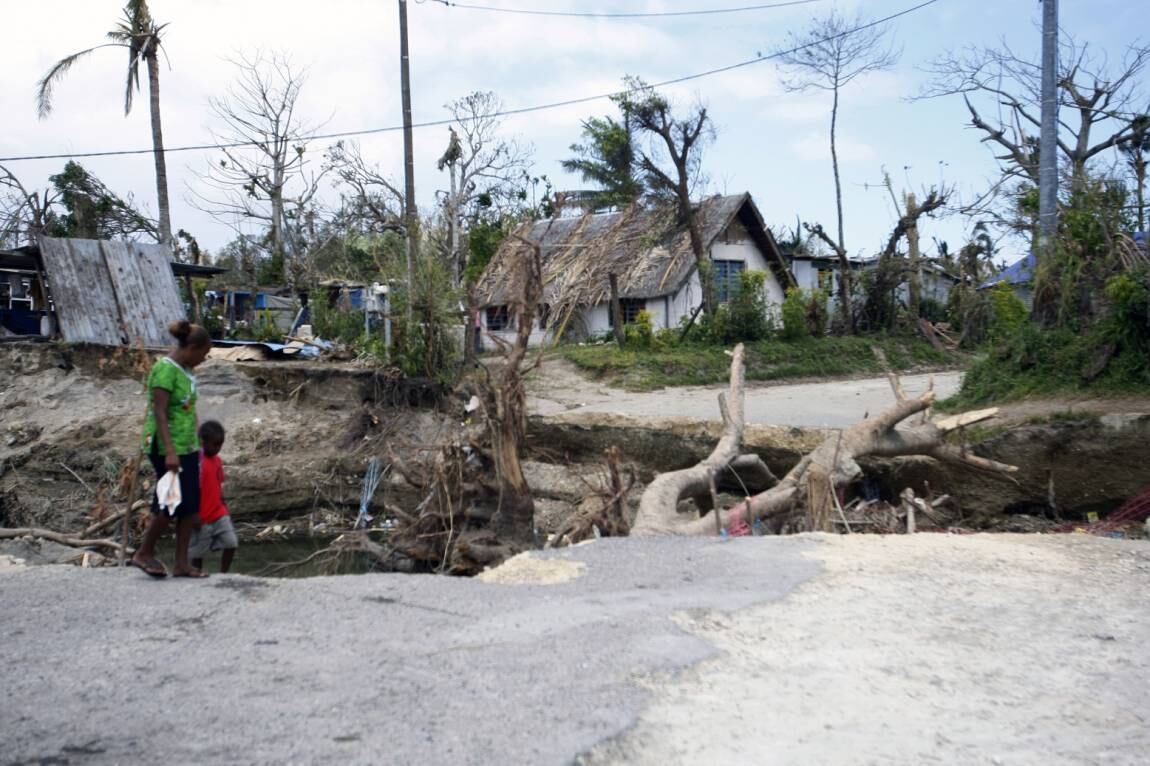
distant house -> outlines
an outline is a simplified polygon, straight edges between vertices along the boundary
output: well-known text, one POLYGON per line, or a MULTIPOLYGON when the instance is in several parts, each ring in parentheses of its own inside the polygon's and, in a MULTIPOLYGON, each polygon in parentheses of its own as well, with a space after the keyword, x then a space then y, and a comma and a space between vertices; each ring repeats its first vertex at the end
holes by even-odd
MULTIPOLYGON (((930 300, 944 307, 948 304, 951 291, 962 281, 959 277, 947 271, 937 264, 924 261, 921 267, 920 297, 924 300, 930 300)), ((909 305, 909 283, 904 280, 898 287, 898 298, 905 303, 909 305)))
POLYGON ((1003 270, 989 280, 979 285, 979 290, 989 289, 1003 283, 1007 283, 1030 310, 1033 306, 1034 286, 1034 277, 1036 265, 1035 253, 1031 252, 1021 259, 1003 270))
MULTIPOLYGON (((817 254, 800 251, 785 256, 798 288, 811 292, 822 290, 828 294, 827 309, 833 317, 837 310, 840 291, 839 282, 840 263, 838 257, 833 255, 817 254)), ((868 262, 857 258, 849 258, 850 269, 856 274, 866 268, 868 262)))
MULTIPOLYGON (((678 221, 673 207, 642 207, 635 204, 626 210, 541 221, 525 226, 501 245, 479 281, 477 292, 481 309, 478 323, 485 333, 507 338, 515 334, 510 306, 519 291, 518 265, 522 256, 530 251, 523 239, 541 244, 544 296, 530 342, 539 344, 559 335, 578 338, 605 334, 612 328, 610 305, 610 275, 616 275, 624 323, 632 323, 641 311, 647 311, 655 328, 675 327, 701 305, 701 285, 687 227, 678 221)), ((778 305, 794 281, 778 246, 749 194, 710 197, 698 204, 703 243, 713 266, 716 300, 721 303, 730 299, 743 271, 754 270, 766 273, 764 292, 768 303, 778 305)))

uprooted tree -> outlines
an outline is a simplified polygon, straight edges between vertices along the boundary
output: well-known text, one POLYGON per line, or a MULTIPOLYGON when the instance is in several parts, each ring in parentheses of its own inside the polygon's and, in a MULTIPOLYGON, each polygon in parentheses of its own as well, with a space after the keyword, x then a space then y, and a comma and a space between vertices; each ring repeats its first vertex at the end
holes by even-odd
POLYGON ((928 412, 934 400, 933 391, 916 398, 907 398, 896 383, 897 404, 874 418, 865 420, 830 437, 803 458, 774 487, 751 495, 733 508, 717 509, 696 519, 678 512, 680 500, 713 497, 715 481, 724 473, 757 468, 758 457, 741 453, 744 424, 744 350, 740 344, 733 354, 729 391, 719 399, 724 428, 717 446, 706 459, 689 468, 658 475, 644 491, 632 529, 632 535, 708 535, 734 524, 762 521, 774 530, 829 530, 838 499, 837 491, 859 478, 864 473, 858 461, 862 458, 919 455, 963 463, 976 469, 1007 475, 1017 468, 977 456, 946 442, 947 433, 994 416, 996 409, 965 413, 938 421, 926 420, 909 428, 896 428, 913 415, 928 412))

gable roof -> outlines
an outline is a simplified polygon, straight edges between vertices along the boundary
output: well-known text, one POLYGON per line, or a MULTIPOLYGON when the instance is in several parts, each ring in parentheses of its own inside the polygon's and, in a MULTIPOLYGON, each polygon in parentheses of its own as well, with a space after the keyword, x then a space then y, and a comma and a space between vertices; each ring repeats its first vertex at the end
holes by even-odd
MULTIPOLYGON (((575 309, 605 302, 609 297, 609 274, 616 274, 621 298, 655 298, 678 292, 696 269, 688 228, 678 222, 675 206, 643 207, 637 204, 621 211, 539 221, 523 225, 515 235, 541 245, 544 292, 543 302, 552 307, 552 314, 563 322, 575 309)), ((748 192, 738 195, 709 197, 698 204, 704 244, 708 251, 735 220, 742 224, 784 287, 795 284, 779 248, 748 192)), ((480 305, 511 304, 518 293, 515 266, 529 251, 529 246, 515 236, 505 239, 476 286, 480 305)))

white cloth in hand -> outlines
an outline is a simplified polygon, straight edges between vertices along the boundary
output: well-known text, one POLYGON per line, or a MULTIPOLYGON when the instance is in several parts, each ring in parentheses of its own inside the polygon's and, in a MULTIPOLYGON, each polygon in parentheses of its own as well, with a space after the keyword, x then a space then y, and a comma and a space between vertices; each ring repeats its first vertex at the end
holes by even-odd
POLYGON ((156 483, 156 494, 159 507, 162 511, 166 510, 173 517, 182 500, 178 471, 170 470, 156 483))

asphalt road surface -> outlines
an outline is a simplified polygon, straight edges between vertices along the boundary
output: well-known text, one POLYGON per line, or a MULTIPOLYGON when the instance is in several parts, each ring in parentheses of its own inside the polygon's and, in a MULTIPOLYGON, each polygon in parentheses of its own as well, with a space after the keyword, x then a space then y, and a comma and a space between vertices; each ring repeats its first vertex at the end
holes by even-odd
POLYGON ((0 568, 0 764, 196 763, 591 764, 1145 764, 1150 747, 1150 611, 1150 543, 1064 536, 804 536, 788 538, 607 540, 539 556, 510 583, 420 576, 372 575, 287 581, 217 576, 205 581, 149 581, 140 572, 62 567, 0 568))

